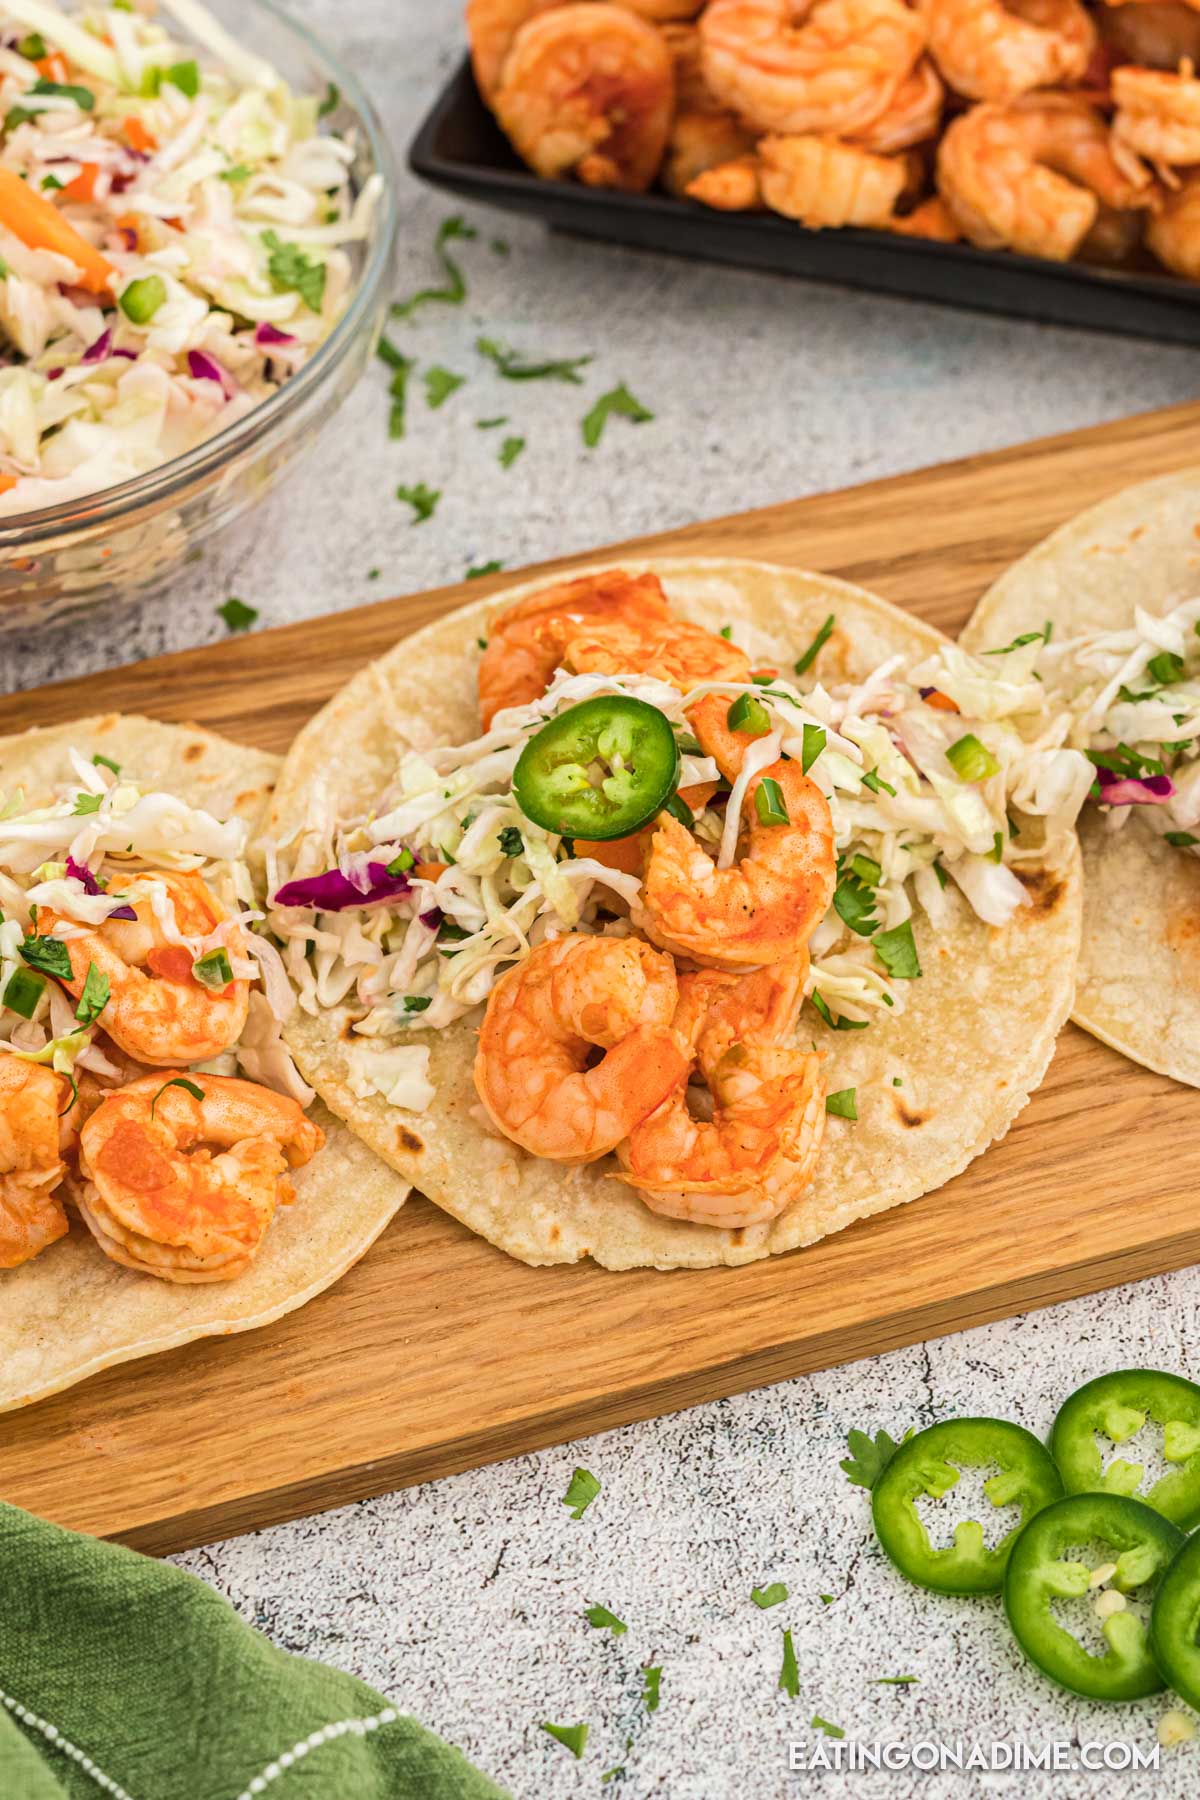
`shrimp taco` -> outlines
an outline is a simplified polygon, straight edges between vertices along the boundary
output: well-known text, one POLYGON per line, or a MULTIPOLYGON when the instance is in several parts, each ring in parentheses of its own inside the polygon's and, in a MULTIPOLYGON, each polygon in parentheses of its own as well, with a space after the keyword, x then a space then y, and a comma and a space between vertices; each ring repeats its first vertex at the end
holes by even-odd
POLYGON ((0 739, 0 1410, 29 1403, 114 1363, 190 1341, 265 1324, 323 1290, 363 1254, 406 1196, 409 1184, 314 1102, 279 1034, 292 997, 276 950, 248 928, 258 918, 244 855, 251 823, 263 813, 278 759, 193 728, 113 715, 0 739))
POLYGON ((1006 572, 982 599, 961 641, 1006 669, 1012 682, 1033 684, 1044 705, 1043 742, 1076 746, 1091 760, 1093 783, 1079 826, 1085 878, 1083 933, 1074 1016, 1079 1024, 1134 1061, 1200 1087, 1200 472, 1192 471, 1128 488, 1069 522, 1006 572))
POLYGON ((799 1246, 944 1183, 1007 1129, 1042 1076, 1070 1002, 1081 905, 1073 819, 1091 775, 1081 754, 1034 747, 1010 719, 1002 670, 865 592, 837 581, 745 561, 681 559, 586 571, 558 584, 531 583, 437 620, 358 675, 302 732, 285 761, 264 836, 268 917, 299 1000, 284 1034, 306 1079, 380 1156, 473 1230, 533 1265, 593 1258, 608 1268, 733 1265, 799 1246))

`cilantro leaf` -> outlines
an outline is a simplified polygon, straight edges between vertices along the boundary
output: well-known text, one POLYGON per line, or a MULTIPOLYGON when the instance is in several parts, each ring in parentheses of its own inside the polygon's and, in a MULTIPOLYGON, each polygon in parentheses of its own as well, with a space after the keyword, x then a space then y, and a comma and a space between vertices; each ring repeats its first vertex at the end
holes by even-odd
POLYGON ((1152 678, 1161 686, 1171 685, 1183 679, 1185 667, 1183 658, 1174 652, 1161 651, 1148 661, 1147 669, 1152 678))
POLYGON ((540 1728, 570 1751, 578 1761, 582 1756, 586 1745, 589 1727, 586 1723, 567 1726, 542 1722, 540 1728))
POLYGON ((439 365, 432 365, 424 374, 422 378, 425 386, 428 405, 432 409, 437 409, 466 382, 466 377, 454 373, 439 365))
POLYGON ((61 981, 69 981, 72 976, 72 968, 67 945, 63 940, 47 937, 30 935, 25 938, 19 948, 22 959, 29 967, 61 981))
POLYGON ((614 1637, 626 1634, 628 1626, 607 1608, 601 1604, 594 1604, 585 1610, 584 1616, 589 1624, 596 1629, 609 1629, 614 1637))
POLYGON ((230 632, 236 633, 248 630, 257 620, 259 616, 258 610, 248 605, 239 598, 231 597, 215 610, 219 617, 223 620, 230 632))
POLYGON ((591 354, 579 357, 537 360, 527 358, 496 340, 479 336, 475 346, 480 355, 491 361, 504 379, 515 381, 554 379, 578 385, 584 380, 578 371, 593 361, 591 354))
POLYGON ((812 665, 835 627, 835 615, 831 613, 824 621, 807 648, 794 665, 794 672, 799 675, 805 673, 812 665))
POLYGON ((572 1519, 579 1520, 601 1491, 601 1482, 586 1469, 576 1468, 561 1503, 572 1509, 572 1519))
POLYGON ((396 497, 413 508, 414 516, 412 523, 417 524, 427 521, 433 514, 441 497, 441 490, 432 490, 423 483, 413 485, 400 485, 396 491, 396 497))
MULTIPOLYGON (((492 559, 481 564, 471 566, 466 570, 465 579, 473 579, 499 572, 505 567, 502 561, 492 559)), ((486 648, 486 640, 480 640, 480 649, 486 648)))
POLYGON ((875 1678, 877 1685, 894 1685, 898 1686, 916 1684, 920 1679, 913 1675, 903 1675, 899 1676, 875 1678))
POLYGON ((750 1597, 755 1606, 764 1610, 786 1601, 789 1591, 785 1583, 777 1582, 762 1588, 755 1587, 751 1590, 750 1597))
POLYGON ((871 937, 878 927, 879 921, 874 911, 876 900, 875 892, 853 874, 848 874, 839 880, 834 893, 834 906, 839 916, 850 930, 863 937, 871 937))
POLYGON ((414 359, 403 354, 386 337, 381 336, 375 353, 394 372, 388 390, 392 403, 389 419, 389 436, 395 440, 405 436, 407 388, 408 379, 415 365, 414 359))
POLYGON ((913 935, 912 923, 910 918, 887 931, 878 933, 872 940, 872 947, 888 972, 894 979, 918 979, 922 973, 913 935))
POLYGON ((439 227, 435 240, 434 251, 445 273, 445 285, 420 290, 406 299, 392 304, 391 315, 398 318, 409 318, 420 306, 431 302, 458 305, 465 299, 467 291, 465 280, 459 265, 446 249, 446 244, 454 240, 471 241, 477 236, 475 229, 467 225, 461 216, 455 215, 444 220, 439 227))
POLYGON ((835 1017, 822 995, 815 988, 811 996, 814 1007, 827 1026, 836 1031, 845 1031, 866 1029, 870 1021, 853 1020, 841 1015, 835 1017))
POLYGON ((252 166, 242 163, 232 165, 226 169, 219 172, 219 178, 230 183, 238 183, 246 181, 254 172, 252 166))
POLYGON ((1019 635, 1007 645, 994 649, 986 651, 982 654, 993 656, 1004 655, 1038 641, 1049 641, 1049 629, 1045 631, 1031 631, 1019 635))
POLYGON ((863 785, 873 792, 878 793, 881 789, 894 797, 896 793, 896 789, 878 775, 875 769, 865 772, 862 778, 863 785))
POLYGON ((610 416, 626 417, 636 424, 653 420, 655 415, 635 398, 625 384, 621 383, 598 398, 582 421, 581 430, 584 443, 590 450, 598 444, 610 416))
POLYGON ((502 828, 498 834, 498 841, 502 854, 507 857, 514 857, 521 854, 524 849, 524 840, 519 827, 509 825, 502 828))
POLYGON ((802 772, 806 774, 812 765, 825 748, 827 737, 826 729, 806 722, 803 727, 802 750, 802 772))
POLYGON ((406 1014, 415 1014, 427 1010, 432 1003, 432 995, 416 996, 407 994, 404 998, 403 1009, 406 1014))
POLYGON ((158 1101, 167 1090, 172 1087, 178 1087, 187 1091, 196 1100, 201 1102, 204 1098, 204 1090, 197 1084, 183 1077, 174 1077, 164 1083, 156 1093, 151 1105, 150 1114, 152 1119, 158 1101))
POLYGON ((164 71, 163 79, 171 83, 188 98, 195 98, 198 94, 200 86, 200 73, 198 63, 193 59, 180 62, 169 67, 164 71))
POLYGON ((506 436, 499 451, 498 460, 502 468, 507 469, 511 466, 523 451, 526 441, 523 436, 506 436))
POLYGON ((94 963, 89 963, 88 973, 75 1012, 75 1017, 83 1026, 89 1026, 99 1017, 108 1003, 110 996, 110 978, 98 969, 94 963))
POLYGON ((786 1628, 783 1632, 783 1651, 782 1664, 777 1686, 785 1691, 791 1699, 797 1697, 799 1690, 799 1679, 798 1668, 791 1631, 786 1628))
POLYGON ((845 1731, 840 1727, 826 1720, 819 1715, 814 1715, 810 1723, 811 1728, 817 1730, 834 1739, 845 1739, 845 1731))
POLYGON ((88 816, 98 812, 103 801, 104 795, 81 792, 76 796, 71 816, 88 816))
POLYGON ((1173 847, 1180 848, 1189 848, 1200 844, 1200 839, 1185 831, 1174 831, 1164 834, 1166 842, 1173 847))
MULTIPOLYGON (((839 1466, 852 1484, 871 1490, 901 1445, 884 1430, 877 1431, 873 1440, 866 1432, 855 1429, 849 1432, 847 1441, 851 1456, 840 1461, 839 1466)), ((900 1442, 906 1441, 910 1431, 900 1442)))
POLYGON ((660 1692, 662 1671, 661 1666, 648 1666, 643 1669, 644 1684, 642 1698, 648 1712, 657 1711, 660 1703, 660 1692))
POLYGON ((120 777, 121 765, 98 752, 93 754, 92 760, 93 766, 103 766, 110 770, 114 776, 120 777))
POLYGON ((825 1108, 827 1115, 837 1116, 856 1123, 858 1118, 856 1103, 856 1088, 849 1088, 827 1095, 825 1108))
POLYGON ((317 118, 323 118, 335 111, 340 103, 341 96, 339 87, 334 82, 329 82, 324 96, 317 110, 317 118))
POLYGON ((505 425, 509 422, 507 415, 476 420, 476 430, 490 430, 505 425))
POLYGON ((267 272, 272 285, 278 291, 296 291, 310 311, 320 314, 326 282, 326 268, 323 262, 313 261, 296 245, 283 243, 272 229, 262 232, 262 241, 268 252, 267 272))

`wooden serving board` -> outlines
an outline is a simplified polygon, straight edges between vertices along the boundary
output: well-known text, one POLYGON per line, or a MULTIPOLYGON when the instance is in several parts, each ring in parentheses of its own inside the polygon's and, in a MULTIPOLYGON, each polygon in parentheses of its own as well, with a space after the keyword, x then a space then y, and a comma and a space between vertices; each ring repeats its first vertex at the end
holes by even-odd
MULTIPOLYGON (((27 1411, 0 1417, 0 1495, 64 1523, 162 1553, 1111 1286, 1200 1260, 1200 1094, 1133 1066, 1069 1026, 1044 1084, 1006 1139, 941 1191, 793 1254, 732 1271, 610 1274, 589 1264, 536 1271, 512 1261, 416 1195, 353 1272, 304 1309, 257 1333, 199 1344, 110 1371, 27 1411)), ((750 556, 827 571, 869 587, 953 632, 996 573, 1062 520, 1123 485, 1200 461, 1200 408, 1182 407, 866 486, 711 522, 613 549, 750 556)), ((295 730, 358 666, 431 617, 487 588, 477 581, 210 646, 0 701, 0 732, 115 707, 203 723, 254 744, 283 750, 295 730)))

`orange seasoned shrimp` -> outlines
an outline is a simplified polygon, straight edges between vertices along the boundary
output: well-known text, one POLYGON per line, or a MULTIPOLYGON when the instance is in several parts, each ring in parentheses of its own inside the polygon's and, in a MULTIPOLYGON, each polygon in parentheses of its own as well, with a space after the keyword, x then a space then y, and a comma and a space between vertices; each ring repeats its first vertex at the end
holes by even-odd
POLYGON ((677 110, 681 113, 703 112, 716 113, 727 110, 723 102, 712 92, 704 73, 700 35, 697 23, 689 21, 664 24, 661 28, 661 34, 667 46, 674 68, 677 110))
POLYGON ((561 0, 467 0, 465 16, 473 70, 480 93, 490 106, 500 83, 505 62, 518 32, 529 20, 559 4, 561 0))
POLYGON ((1185 59, 1176 73, 1124 66, 1113 69, 1110 83, 1117 108, 1111 125, 1114 142, 1158 165, 1188 165, 1200 162, 1200 79, 1196 79, 1192 63, 1185 59))
POLYGON ((1147 245, 1168 269, 1191 280, 1200 280, 1200 172, 1193 172, 1184 178, 1181 185, 1168 193, 1160 211, 1151 216, 1146 233, 1147 245))
POLYGON ((62 1154, 72 1134, 61 1115, 69 1100, 68 1083, 46 1067, 10 1052, 0 1056, 0 1269, 11 1269, 33 1258, 68 1231, 67 1216, 57 1191, 66 1171, 62 1154))
POLYGON ((486 730, 499 710, 527 704, 544 693, 558 667, 562 666, 566 648, 586 622, 629 618, 633 620, 670 619, 669 608, 658 577, 649 574, 633 577, 619 568, 556 583, 508 606, 492 619, 486 648, 478 669, 478 688, 481 717, 486 730))
POLYGON ((1031 90, 1079 81, 1084 74, 1096 43, 1096 28, 1080 0, 950 0, 921 0, 921 11, 928 28, 929 51, 942 77, 954 91, 968 98, 1004 102, 1031 90))
POLYGON ((750 658, 738 646, 691 622, 669 616, 665 618, 625 618, 585 621, 570 642, 566 653, 569 667, 580 673, 616 674, 634 672, 660 679, 683 691, 706 681, 748 682, 751 670, 750 658))
POLYGON ((910 175, 905 158, 881 156, 831 136, 764 136, 758 145, 759 181, 764 201, 772 210, 802 223, 808 229, 849 226, 887 226, 910 175))
POLYGON ((758 157, 753 152, 740 155, 731 161, 712 166, 694 177, 685 187, 686 196, 717 210, 736 212, 754 210, 762 206, 762 198, 759 178, 760 166, 758 157))
POLYGON ((287 1170, 305 1165, 324 1144, 324 1134, 292 1099, 242 1079, 159 1070, 107 1095, 80 1129, 78 1204, 83 1218, 105 1254, 125 1266, 175 1282, 194 1283, 230 1280, 246 1271, 258 1253, 277 1206, 295 1199, 287 1170))
MULTIPOLYGON (((129 900, 137 916, 135 922, 111 918, 94 930, 83 930, 65 941, 73 976, 62 984, 78 999, 92 966, 109 981, 109 998, 101 1016, 102 1028, 126 1054, 150 1066, 203 1061, 228 1049, 240 1036, 248 1014, 249 982, 236 977, 221 991, 204 986, 192 973, 192 953, 185 945, 169 941, 155 912, 149 883, 161 884, 172 906, 178 933, 189 938, 208 938, 229 916, 199 874, 167 871, 141 871, 129 878, 129 900)), ((37 934, 50 937, 60 918, 47 907, 38 911, 37 934)), ((230 925, 226 943, 232 953, 241 947, 240 930, 230 925)))
POLYGON ((710 87, 723 102, 761 131, 847 134, 863 129, 886 112, 917 61, 925 45, 925 24, 902 0, 818 0, 810 7, 787 0, 712 0, 699 20, 705 72, 710 87))
POLYGON ((790 956, 745 974, 706 968, 679 978, 680 1001, 675 1024, 694 1045, 696 1063, 706 1082, 727 1051, 737 1043, 788 1045, 793 1042, 810 961, 806 948, 790 956), (688 1008, 699 1009, 689 1030, 688 1008))
MULTIPOLYGON (((672 194, 704 199, 704 192, 695 192, 693 184, 707 182, 717 171, 741 164, 742 158, 753 165, 754 135, 729 111, 678 112, 673 122, 660 178, 662 186, 672 194)), ((753 205, 758 195, 752 192, 748 205, 753 205)), ((746 210, 749 206, 739 206, 731 210, 746 210)))
POLYGON ((599 0, 577 0, 538 15, 520 28, 505 59, 492 104, 500 124, 523 159, 541 176, 555 178, 573 174, 586 184, 640 192, 650 186, 662 159, 674 109, 674 76, 670 54, 657 28, 622 7, 599 0))
POLYGON ((935 136, 945 101, 945 88, 931 59, 924 55, 898 90, 885 112, 865 128, 853 134, 854 140, 866 149, 885 155, 890 155, 935 136))
POLYGON ((937 176, 939 191, 971 242, 988 249, 1004 246, 1032 255, 1061 261, 1072 257, 1096 220, 1099 202, 1123 211, 1153 204, 1157 192, 1148 174, 1128 155, 1118 164, 1103 116, 1085 100, 1066 94, 1034 94, 1004 107, 980 103, 952 122, 939 143, 937 176))
POLYGON ((711 968, 740 970, 773 963, 796 954, 806 943, 831 903, 835 881, 835 858, 829 805, 822 791, 800 771, 798 763, 782 759, 756 774, 747 785, 743 813, 749 827, 745 850, 737 865, 719 870, 694 836, 671 815, 662 816, 652 841, 634 920, 653 942, 711 968), (765 778, 778 784, 789 822, 767 825, 760 817, 755 798, 765 778))
POLYGON ((659 27, 692 21, 701 10, 705 0, 620 0, 621 4, 642 18, 659 27))
POLYGON ((633 1132, 621 1151, 625 1182, 636 1188, 649 1209, 666 1216, 725 1229, 740 1228, 774 1219, 808 1184, 815 1173, 823 1131, 825 1094, 820 1054, 753 1043, 735 1043, 718 1058, 707 1079, 715 1102, 711 1122, 692 1116, 685 1091, 681 1086, 633 1132))
POLYGON ((672 1027, 678 989, 672 960, 641 941, 576 935, 545 941, 494 985, 480 1030, 473 1078, 481 1101, 500 1132, 535 1155, 567 1163, 588 1163, 614 1149, 683 1079, 689 1056, 672 1027), (593 1047, 606 1052, 594 1066, 589 1066, 593 1047))
POLYGON ((1190 6, 1175 0, 1146 0, 1146 3, 1101 6, 1098 16, 1098 26, 1103 43, 1123 61, 1130 61, 1143 67, 1175 70, 1184 58, 1200 63, 1200 14, 1190 6))

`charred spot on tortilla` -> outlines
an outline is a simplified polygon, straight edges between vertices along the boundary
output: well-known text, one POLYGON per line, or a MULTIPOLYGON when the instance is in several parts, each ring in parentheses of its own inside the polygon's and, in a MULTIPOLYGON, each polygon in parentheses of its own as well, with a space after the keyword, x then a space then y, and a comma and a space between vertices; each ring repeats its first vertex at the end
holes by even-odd
POLYGON ((422 1153, 424 1149, 423 1141, 406 1126, 400 1125, 397 1130, 397 1140, 400 1148, 414 1155, 422 1153))
POLYGON ((1027 916, 1044 917, 1053 915, 1068 892, 1068 884, 1059 874, 1044 867, 1017 868, 1013 871, 1025 889, 1030 901, 1030 907, 1022 910, 1027 916))
POLYGON ((917 1129, 932 1117, 932 1111, 911 1110, 899 1093, 892 1092, 891 1097, 898 1121, 905 1129, 917 1129))
POLYGON ((204 743, 197 740, 186 745, 183 751, 183 760, 190 763, 198 761, 205 753, 206 747, 204 743))

